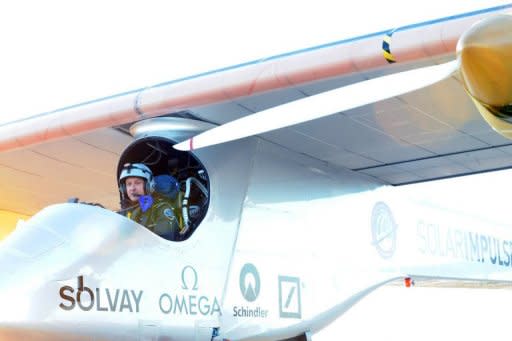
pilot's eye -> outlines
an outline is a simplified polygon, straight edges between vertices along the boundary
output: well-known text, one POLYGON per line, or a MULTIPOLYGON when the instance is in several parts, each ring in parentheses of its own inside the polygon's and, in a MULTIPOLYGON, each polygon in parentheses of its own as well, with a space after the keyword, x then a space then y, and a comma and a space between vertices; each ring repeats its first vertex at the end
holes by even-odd
POLYGON ((137 186, 142 184, 143 182, 143 180, 139 179, 129 179, 126 181, 126 185, 129 186, 137 186))

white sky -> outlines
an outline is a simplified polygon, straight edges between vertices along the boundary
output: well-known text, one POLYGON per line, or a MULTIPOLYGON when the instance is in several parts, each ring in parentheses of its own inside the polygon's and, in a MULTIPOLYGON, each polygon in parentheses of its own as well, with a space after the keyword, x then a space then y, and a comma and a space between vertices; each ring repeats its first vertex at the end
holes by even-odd
POLYGON ((21 117, 28 116, 202 72, 329 42, 477 9, 502 5, 504 1, 463 0, 435 1, 378 1, 360 0, 347 2, 345 6, 339 1, 318 0, 314 1, 272 0, 246 1, 229 0, 215 1, 145 1, 119 0, 59 1, 55 0, 35 1, 3 1, 0 5, 0 91, 2 102, 0 109, 0 123, 21 117))
MULTIPOLYGON (((106 0, 70 1, 22 1, 3 1, 0 5, 0 123, 86 101, 206 71, 329 42, 477 9, 501 5, 507 1, 461 0, 435 1, 335 1, 260 0, 256 1, 146 1, 106 0)), ((369 297, 314 339, 318 340, 366 340, 370 339, 403 340, 489 339, 500 336, 507 340, 509 320, 508 308, 512 303, 512 291, 475 291, 444 289, 411 289, 405 292, 396 288, 385 288, 369 297)), ((501 200, 499 210, 507 210, 506 204, 501 200)), ((474 203, 466 196, 466 205, 474 203)))

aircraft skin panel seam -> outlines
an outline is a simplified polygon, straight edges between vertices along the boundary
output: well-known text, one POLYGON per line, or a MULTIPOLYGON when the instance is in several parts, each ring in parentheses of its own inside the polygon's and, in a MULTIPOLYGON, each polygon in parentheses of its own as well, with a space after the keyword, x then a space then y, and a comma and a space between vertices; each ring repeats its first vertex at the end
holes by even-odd
POLYGON ((99 146, 92 144, 82 139, 81 140, 79 135, 75 135, 70 137, 72 138, 78 142, 99 150, 103 152, 111 154, 114 156, 118 157, 121 155, 118 153, 114 152, 114 151, 99 147, 99 146))
POLYGON ((238 238, 240 230, 240 224, 242 220, 245 203, 249 189, 250 185, 251 174, 253 173, 254 167, 254 162, 257 153, 259 141, 257 139, 252 145, 254 151, 250 160, 249 170, 248 174, 247 181, 244 191, 245 192, 240 207, 239 212, 240 212, 236 228, 236 234, 232 246, 231 254, 229 262, 227 269, 225 281, 221 299, 221 305, 224 306, 224 302, 228 294, 227 290, 233 271, 233 263, 235 258, 236 252, 238 245, 238 238))
POLYGON ((30 151, 44 158, 55 161, 62 164, 81 169, 85 169, 94 173, 99 174, 110 177, 111 175, 110 173, 106 173, 100 172, 99 171, 95 169, 87 168, 78 164, 73 163, 54 157, 43 152, 38 151, 33 149, 30 151))
POLYGON ((403 161, 394 162, 373 166, 366 167, 351 169, 358 172, 377 168, 389 166, 393 166, 410 163, 418 161, 428 160, 433 159, 450 156, 460 155, 472 152, 479 151, 489 150, 504 147, 512 146, 512 143, 508 143, 504 144, 492 146, 479 148, 457 152, 441 154, 437 154, 437 155, 420 158, 403 161))
MULTIPOLYGON (((450 124, 434 116, 422 109, 415 105, 409 103, 405 100, 399 97, 397 97, 397 99, 415 110, 416 110, 431 119, 439 123, 457 131, 457 132, 461 134, 472 138, 482 143, 483 144, 489 145, 489 143, 488 143, 477 136, 474 135, 468 132, 464 131, 460 129, 456 126, 452 124, 450 124)), ((416 144, 418 148, 422 148, 422 147, 416 144)), ((458 81, 455 77, 451 77, 452 79, 456 79, 458 81)), ((426 150, 432 152, 431 150, 425 149, 426 150)))
POLYGON ((43 177, 39 174, 35 173, 33 173, 17 168, 10 166, 12 165, 3 164, 5 163, 0 163, 0 167, 4 167, 13 171, 18 172, 29 175, 34 176, 41 178, 43 177))
MULTIPOLYGON (((305 157, 311 159, 312 163, 319 163, 324 165, 330 169, 335 170, 341 170, 350 172, 358 172, 358 175, 359 176, 367 179, 371 179, 372 182, 377 182, 377 183, 390 185, 392 184, 372 175, 359 172, 358 169, 353 169, 336 164, 322 159, 313 155, 303 152, 291 149, 291 147, 287 146, 271 140, 265 138, 261 136, 258 136, 258 140, 259 139, 268 143, 279 147, 287 151, 296 155, 305 157)), ((363 157, 362 155, 356 152, 347 150, 359 156, 363 157)), ((366 158, 371 159, 369 156, 363 156, 366 158)), ((373 167, 378 167, 377 165, 373 167)), ((373 160, 377 162, 379 161, 373 160)))
POLYGON ((420 183, 438 180, 441 180, 455 178, 465 176, 481 174, 499 171, 512 169, 512 164, 511 166, 499 167, 488 169, 463 173, 459 173, 452 175, 442 176, 431 178, 430 177, 415 181, 411 181, 394 183, 390 183, 390 185, 397 186, 402 186, 420 183))
MULTIPOLYGON (((389 138, 394 140, 398 140, 400 145, 414 146, 418 148, 427 152, 431 153, 433 152, 423 147, 414 143, 409 142, 400 137, 397 137, 389 133, 384 130, 379 129, 376 127, 366 124, 362 121, 354 119, 353 117, 349 117, 345 115, 341 114, 346 117, 356 124, 364 127, 368 129, 379 133, 384 135, 389 138)), ((351 152, 356 153, 358 152, 351 151, 351 152)), ((371 157, 368 158, 372 159, 371 157)))

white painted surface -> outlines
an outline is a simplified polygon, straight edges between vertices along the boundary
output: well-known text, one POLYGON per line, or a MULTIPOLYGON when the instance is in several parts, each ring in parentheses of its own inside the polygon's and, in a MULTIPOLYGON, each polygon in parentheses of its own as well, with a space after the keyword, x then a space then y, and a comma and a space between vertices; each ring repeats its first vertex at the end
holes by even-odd
POLYGON ((481 340, 506 339, 509 332, 510 319, 509 308, 512 303, 512 289, 433 288, 417 287, 408 289, 404 287, 388 286, 378 290, 359 303, 334 323, 313 337, 314 341, 331 340, 412 340, 416 341, 439 340, 481 340))

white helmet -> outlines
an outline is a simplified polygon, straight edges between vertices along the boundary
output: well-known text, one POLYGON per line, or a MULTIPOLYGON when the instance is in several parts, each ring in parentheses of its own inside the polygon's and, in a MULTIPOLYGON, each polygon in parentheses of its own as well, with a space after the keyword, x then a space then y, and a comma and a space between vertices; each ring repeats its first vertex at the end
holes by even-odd
POLYGON ((142 163, 126 163, 123 167, 119 179, 119 188, 122 194, 126 193, 125 179, 129 177, 137 177, 145 179, 145 194, 149 194, 153 192, 155 187, 155 183, 152 171, 149 167, 142 163))

